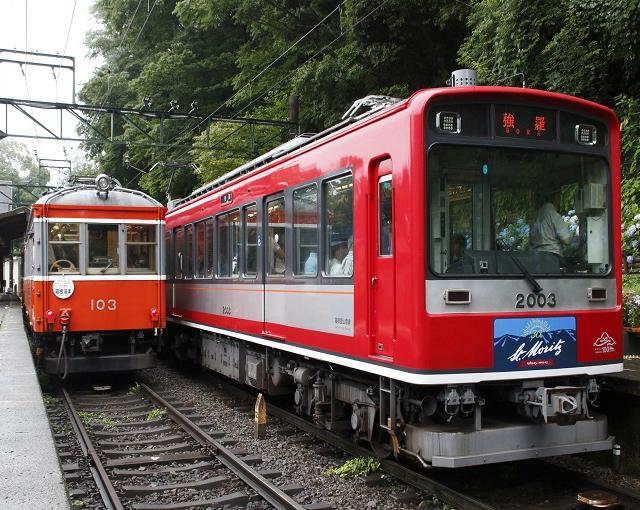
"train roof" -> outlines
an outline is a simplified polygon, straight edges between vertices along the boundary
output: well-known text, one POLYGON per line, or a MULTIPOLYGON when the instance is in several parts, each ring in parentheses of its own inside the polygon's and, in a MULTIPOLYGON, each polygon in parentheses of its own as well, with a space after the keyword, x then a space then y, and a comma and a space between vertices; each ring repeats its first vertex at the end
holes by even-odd
POLYGON ((37 200, 34 204, 53 205, 91 206, 114 207, 164 207, 162 204, 143 192, 121 187, 116 187, 108 191, 108 193, 100 192, 95 184, 80 184, 82 185, 72 186, 56 189, 44 195, 37 200))
POLYGON ((171 201, 167 206, 170 211, 195 202, 214 191, 236 180, 242 176, 264 167, 278 159, 291 155, 297 151, 314 143, 346 129, 390 114, 414 103, 420 108, 434 96, 475 95, 527 98, 537 100, 542 98, 552 101, 570 102, 574 107, 595 110, 607 117, 617 120, 613 111, 602 105, 570 95, 535 89, 499 86, 480 86, 475 85, 434 88, 417 90, 409 98, 401 99, 384 96, 369 96, 355 101, 345 114, 342 121, 319 133, 303 134, 278 146, 264 154, 204 185, 185 197, 171 201), (363 112, 362 108, 369 108, 363 112))

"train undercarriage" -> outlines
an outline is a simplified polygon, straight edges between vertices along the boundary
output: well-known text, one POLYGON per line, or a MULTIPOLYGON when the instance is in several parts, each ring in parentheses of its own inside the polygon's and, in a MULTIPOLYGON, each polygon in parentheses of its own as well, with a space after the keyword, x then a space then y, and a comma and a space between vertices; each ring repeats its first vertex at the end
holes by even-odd
POLYGON ((591 411, 600 390, 595 378, 584 376, 544 379, 533 379, 486 383, 418 386, 321 362, 226 336, 177 326, 170 328, 162 346, 184 361, 191 362, 271 395, 291 395, 297 413, 330 430, 351 435, 356 441, 369 443, 376 456, 408 457, 425 466, 450 468, 612 449, 614 438, 607 436, 607 417, 591 411))
POLYGON ((156 357, 154 350, 155 338, 154 331, 138 331, 98 332, 73 332, 66 334, 35 334, 33 339, 36 350, 36 361, 42 366, 46 373, 64 376, 75 373, 115 372, 138 370, 149 368, 155 365, 156 357))

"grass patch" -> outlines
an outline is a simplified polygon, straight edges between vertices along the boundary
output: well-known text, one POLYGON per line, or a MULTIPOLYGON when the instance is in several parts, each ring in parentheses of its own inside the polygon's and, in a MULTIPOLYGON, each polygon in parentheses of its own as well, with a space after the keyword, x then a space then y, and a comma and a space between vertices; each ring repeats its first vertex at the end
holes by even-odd
POLYGON ((43 401, 46 407, 50 407, 60 402, 60 399, 52 396, 52 395, 48 393, 44 393, 42 394, 43 398, 43 401))
POLYGON ((74 508, 86 508, 86 502, 83 500, 76 499, 71 502, 71 507, 74 508))
POLYGON ((149 421, 155 420, 162 417, 166 415, 167 412, 165 408, 161 408, 155 407, 148 414, 146 419, 149 421))
POLYGON ((323 476, 338 476, 343 478, 350 477, 364 476, 377 471, 381 468, 379 459, 371 457, 357 457, 348 460, 340 466, 328 469, 323 472, 323 476))
POLYGON ((127 394, 130 395, 140 395, 142 390, 142 389, 139 383, 137 382, 128 390, 127 394))
POLYGON ((79 411, 78 414, 83 424, 89 428, 92 428, 97 425, 102 426, 106 429, 112 429, 116 426, 120 424, 112 418, 108 416, 103 413, 91 412, 87 412, 79 411))

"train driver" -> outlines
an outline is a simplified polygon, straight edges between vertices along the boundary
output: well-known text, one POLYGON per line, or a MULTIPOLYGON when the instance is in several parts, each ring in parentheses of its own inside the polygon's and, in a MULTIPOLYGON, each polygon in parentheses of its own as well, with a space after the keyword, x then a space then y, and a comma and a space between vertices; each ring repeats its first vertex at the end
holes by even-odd
POLYGON ((542 203, 531 226, 530 237, 531 247, 535 251, 551 253, 560 258, 562 245, 569 245, 571 241, 571 236, 569 230, 562 217, 557 211, 555 204, 559 203, 559 196, 556 194, 543 198, 542 203))

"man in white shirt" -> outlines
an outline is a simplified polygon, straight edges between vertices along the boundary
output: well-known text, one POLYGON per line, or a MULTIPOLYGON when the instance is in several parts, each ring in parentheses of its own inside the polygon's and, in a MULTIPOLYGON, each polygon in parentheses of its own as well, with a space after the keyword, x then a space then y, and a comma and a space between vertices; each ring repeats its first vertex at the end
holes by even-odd
POLYGON ((536 251, 541 251, 553 253, 559 257, 562 245, 568 245, 572 239, 569 230, 562 217, 557 211, 553 203, 546 201, 540 208, 534 221, 531 226, 530 236, 531 248, 536 251))

